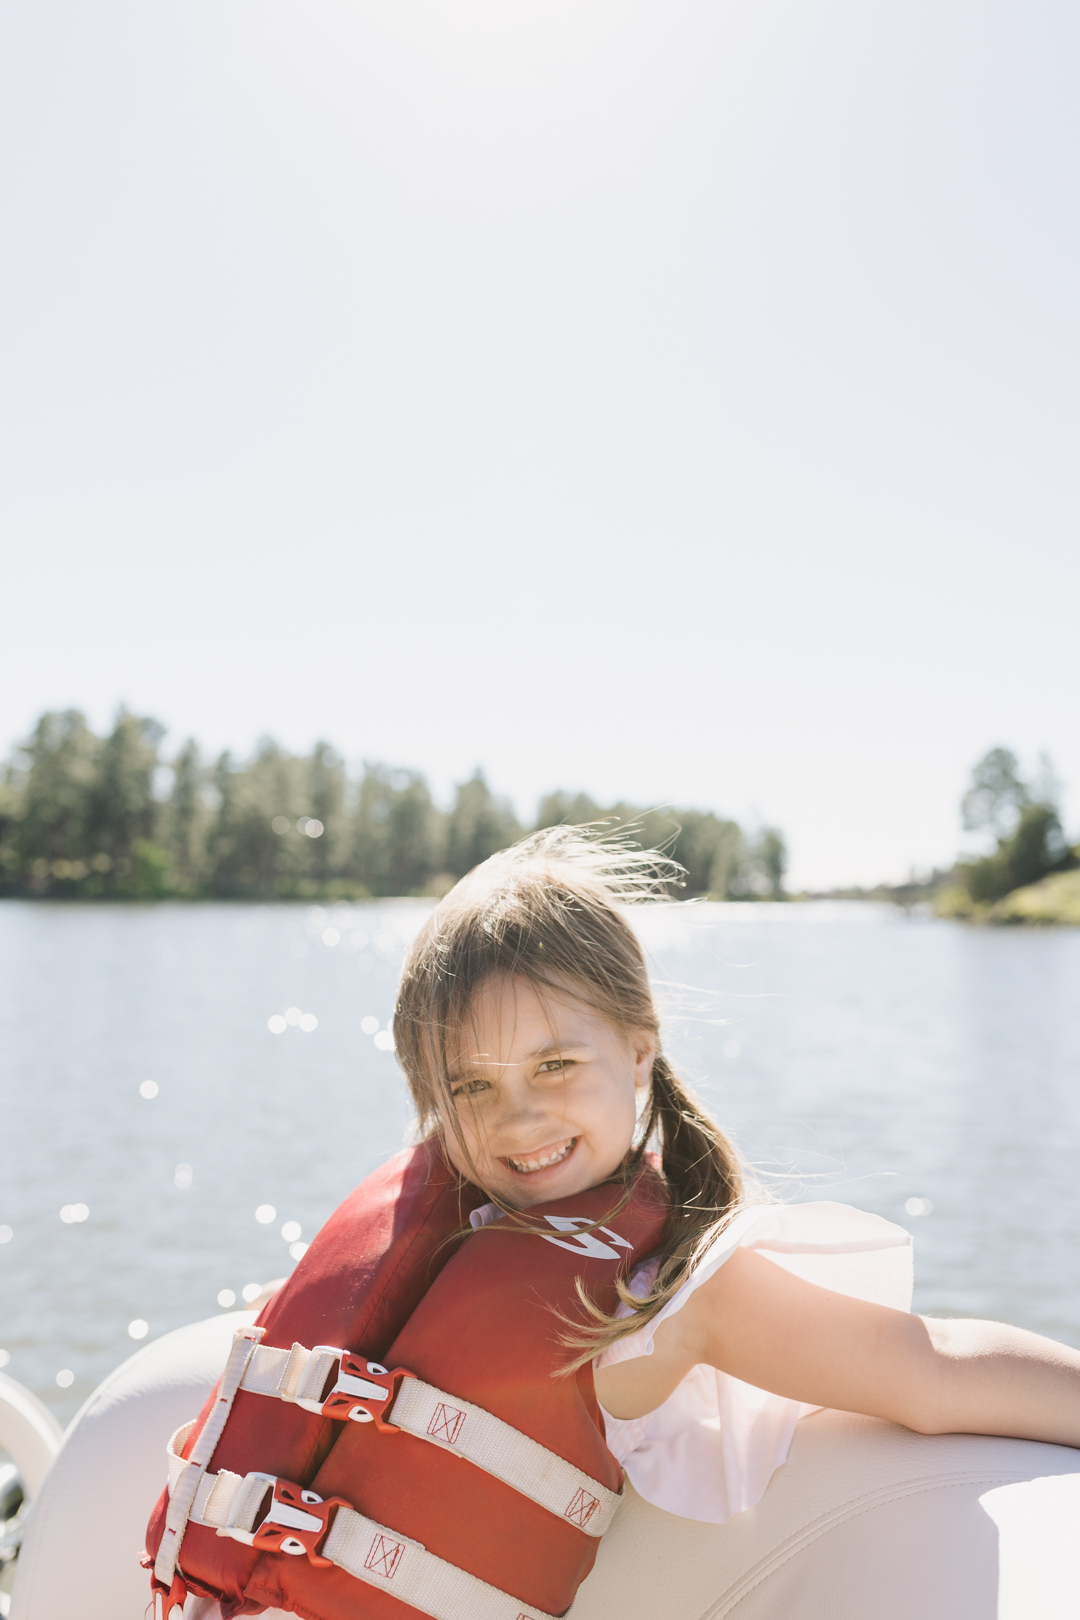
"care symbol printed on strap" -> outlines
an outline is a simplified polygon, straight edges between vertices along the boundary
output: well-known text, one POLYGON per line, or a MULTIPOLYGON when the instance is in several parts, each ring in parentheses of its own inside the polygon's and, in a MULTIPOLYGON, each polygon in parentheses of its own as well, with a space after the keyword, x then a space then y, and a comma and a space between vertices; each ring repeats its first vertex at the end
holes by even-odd
POLYGON ((454 1408, 443 1403, 439 1403, 432 1418, 427 1427, 427 1434, 436 1440, 443 1441, 451 1445, 455 1443, 466 1415, 464 1411, 454 1408))
POLYGON ((573 1235, 571 1241, 541 1233, 543 1240, 578 1254, 594 1258, 619 1259, 618 1247, 632 1252, 632 1244, 607 1227, 585 1231, 578 1231, 578 1227, 592 1227, 593 1223, 588 1218, 553 1216, 544 1217, 548 1223, 559 1231, 573 1235), (597 1230, 605 1234, 617 1248, 601 1241, 597 1235, 597 1230))
POLYGON ((364 1562, 365 1569, 389 1579, 393 1578, 404 1548, 404 1543, 395 1541, 378 1533, 374 1538, 364 1562))
POLYGON ((586 1492, 583 1488, 579 1488, 564 1513, 564 1517, 581 1528, 585 1527, 600 1505, 599 1500, 586 1492))

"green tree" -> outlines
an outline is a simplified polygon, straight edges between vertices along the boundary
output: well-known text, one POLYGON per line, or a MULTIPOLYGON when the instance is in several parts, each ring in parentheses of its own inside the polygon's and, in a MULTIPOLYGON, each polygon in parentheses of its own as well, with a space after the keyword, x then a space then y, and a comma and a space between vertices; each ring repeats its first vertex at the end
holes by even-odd
POLYGON ((540 802, 534 827, 536 831, 559 825, 581 826, 603 819, 604 813, 593 799, 584 793, 573 795, 563 791, 555 791, 545 796, 540 802))
POLYGON ((315 745, 308 769, 310 807, 309 816, 322 825, 323 832, 309 841, 308 870, 316 888, 324 891, 335 875, 340 876, 340 862, 347 848, 348 838, 343 814, 346 788, 346 776, 343 762, 329 744, 320 741, 315 745))
POLYGON ((784 898, 784 878, 787 867, 787 846, 782 834, 777 828, 765 828, 760 835, 755 852, 759 866, 768 886, 766 891, 771 899, 784 898))
POLYGON ((209 817, 204 797, 203 771, 198 747, 194 739, 189 739, 173 762, 173 785, 165 816, 165 846, 169 853, 177 891, 190 896, 200 892, 205 879, 205 842, 209 817))
POLYGON ((228 752, 219 757, 213 772, 213 791, 218 803, 209 834, 211 892, 224 897, 310 896, 319 891, 319 882, 312 877, 312 841, 300 831, 300 825, 311 813, 310 763, 284 752, 272 739, 262 738, 251 761, 238 765, 228 752))
POLYGON ((1058 813, 1053 806, 1032 802, 1021 810, 1018 824, 1012 834, 1000 840, 994 854, 979 860, 959 864, 957 873, 975 903, 991 903, 1003 898, 1014 890, 1036 882, 1054 872, 1064 870, 1076 864, 1066 842, 1058 813))
POLYGON ((737 823, 708 812, 685 810, 676 814, 677 832, 671 850, 673 857, 687 869, 685 893, 688 897, 707 895, 720 900, 750 893, 750 884, 740 891, 739 884, 744 852, 742 831, 737 823))
POLYGON ((155 876, 147 887, 143 880, 147 872, 159 873, 162 863, 145 848, 137 852, 135 845, 158 847, 156 840, 159 806, 154 794, 154 777, 159 763, 158 748, 165 729, 156 721, 120 710, 112 732, 97 752, 95 773, 88 798, 86 839, 93 852, 90 865, 101 874, 101 886, 104 893, 128 897, 162 892, 162 880, 155 876))
POLYGON ((387 892, 394 894, 417 894, 423 892, 436 873, 441 845, 439 818, 425 780, 415 772, 394 772, 396 784, 390 803, 386 829, 386 864, 387 892))
POLYGON ((508 800, 497 800, 488 787, 482 772, 478 769, 470 780, 457 786, 454 804, 448 818, 446 830, 446 870, 459 879, 491 855, 515 841, 522 832, 508 800))
POLYGON ((7 846, 15 855, 9 871, 17 872, 21 888, 41 894, 70 892, 92 872, 92 803, 102 746, 78 710, 44 713, 29 739, 18 752, 18 762, 10 780, 12 809, 7 846))
POLYGON ((662 849, 686 869, 685 883, 674 892, 674 897, 755 898, 759 892, 779 893, 770 877, 764 884, 756 879, 757 867, 747 861, 748 852, 738 823, 710 812, 696 810, 644 809, 622 802, 603 808, 587 795, 555 791, 540 801, 536 829, 557 825, 605 824, 612 834, 628 836, 637 847, 662 849))
POLYGON ((996 837, 996 850, 983 858, 958 862, 955 872, 959 884, 976 904, 989 904, 1052 873, 1076 864, 1067 844, 1056 803, 1057 782, 1048 756, 1042 756, 1036 792, 1020 777, 1018 760, 1010 750, 1001 747, 990 750, 973 769, 971 785, 960 802, 964 830, 988 831, 996 837))
POLYGON ((965 831, 988 831, 998 839, 1007 836, 1016 826, 1022 811, 1030 802, 1029 787, 1019 776, 1019 763, 1015 754, 1002 746, 988 751, 973 769, 971 784, 961 800, 962 825, 965 831))
POLYGON ((425 778, 415 772, 393 769, 381 764, 366 761, 359 790, 353 824, 353 859, 356 878, 374 895, 415 894, 423 891, 439 869, 442 856, 442 821, 433 804, 425 778))

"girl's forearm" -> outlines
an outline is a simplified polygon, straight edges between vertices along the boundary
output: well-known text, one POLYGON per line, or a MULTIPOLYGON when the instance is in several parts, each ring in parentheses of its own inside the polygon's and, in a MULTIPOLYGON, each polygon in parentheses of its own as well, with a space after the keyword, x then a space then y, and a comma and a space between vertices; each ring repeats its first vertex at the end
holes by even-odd
POLYGON ((928 1433, 959 1432, 992 1434, 1080 1446, 1080 1352, 1025 1330, 989 1321, 924 1319, 935 1353, 938 1371, 933 1388, 918 1405, 911 1426, 928 1433))

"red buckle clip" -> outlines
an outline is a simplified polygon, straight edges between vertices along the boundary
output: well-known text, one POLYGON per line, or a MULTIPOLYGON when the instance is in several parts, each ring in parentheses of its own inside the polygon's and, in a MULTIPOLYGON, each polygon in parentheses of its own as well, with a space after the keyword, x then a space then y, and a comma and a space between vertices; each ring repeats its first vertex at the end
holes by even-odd
POLYGON ((417 1376, 402 1367, 391 1371, 352 1352, 342 1350, 334 1384, 329 1390, 325 1390, 319 1411, 323 1416, 360 1422, 375 1422, 377 1428, 385 1433, 400 1433, 398 1426, 386 1421, 383 1415, 397 1397, 403 1379, 417 1376))
POLYGON ((335 1496, 324 1500, 315 1493, 287 1480, 275 1478, 267 1512, 255 1530, 251 1544, 264 1551, 274 1551, 297 1556, 305 1553, 315 1567, 331 1567, 333 1561, 319 1554, 318 1547, 329 1531, 331 1514, 338 1506, 351 1506, 343 1497, 335 1496))

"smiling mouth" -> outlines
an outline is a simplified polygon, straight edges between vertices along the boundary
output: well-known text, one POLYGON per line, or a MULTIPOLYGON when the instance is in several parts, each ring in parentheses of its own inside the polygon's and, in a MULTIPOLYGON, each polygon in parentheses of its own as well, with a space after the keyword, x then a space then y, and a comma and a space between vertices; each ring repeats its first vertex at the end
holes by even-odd
POLYGON ((576 1146, 579 1139, 575 1136, 533 1154, 519 1158, 504 1157, 504 1162, 514 1171, 519 1174, 530 1174, 556 1166, 568 1158, 576 1146))

